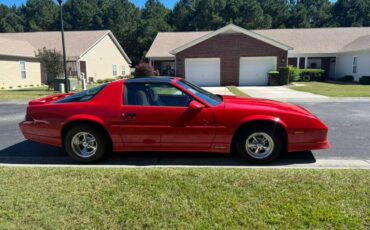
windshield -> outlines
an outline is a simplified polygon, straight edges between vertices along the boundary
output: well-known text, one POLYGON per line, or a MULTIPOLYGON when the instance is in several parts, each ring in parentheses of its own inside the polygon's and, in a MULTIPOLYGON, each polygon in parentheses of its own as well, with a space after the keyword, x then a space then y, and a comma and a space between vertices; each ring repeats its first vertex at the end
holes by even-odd
POLYGON ((193 84, 184 80, 181 80, 177 81, 177 84, 196 95, 197 96, 208 103, 213 106, 215 106, 219 105, 222 101, 222 97, 211 93, 193 84))
POLYGON ((80 92, 67 97, 61 100, 55 102, 55 103, 59 103, 76 102, 83 102, 91 100, 94 96, 98 94, 107 84, 103 84, 96 87, 80 92))

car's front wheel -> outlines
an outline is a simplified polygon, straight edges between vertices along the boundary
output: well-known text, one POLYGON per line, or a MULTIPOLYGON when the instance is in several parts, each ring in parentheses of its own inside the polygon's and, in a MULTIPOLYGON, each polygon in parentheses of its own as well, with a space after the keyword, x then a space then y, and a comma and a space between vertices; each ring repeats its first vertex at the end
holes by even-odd
POLYGON ((259 163, 267 163, 272 161, 276 159, 280 154, 282 150, 283 137, 279 131, 271 129, 262 127, 259 128, 258 127, 254 128, 250 128, 243 131, 239 136, 237 140, 237 151, 239 155, 245 159, 250 162, 259 163))
POLYGON ((98 161, 102 159, 104 155, 107 150, 107 142, 105 137, 97 130, 93 127, 85 125, 81 126, 76 126, 69 129, 65 136, 64 141, 64 146, 66 151, 73 159, 82 163, 90 163, 98 161))

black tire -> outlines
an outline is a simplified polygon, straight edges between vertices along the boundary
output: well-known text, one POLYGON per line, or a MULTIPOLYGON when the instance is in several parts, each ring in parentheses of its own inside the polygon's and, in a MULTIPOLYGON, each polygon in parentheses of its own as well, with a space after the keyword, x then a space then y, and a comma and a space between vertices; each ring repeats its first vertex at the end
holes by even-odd
POLYGON ((91 163, 99 161, 103 158, 105 154, 109 149, 109 147, 107 139, 104 135, 100 130, 93 126, 85 125, 78 125, 80 126, 75 126, 69 129, 66 133, 64 139, 64 148, 70 157, 77 161, 81 163, 91 163), (96 144, 96 149, 95 153, 90 156, 84 157, 79 156, 74 149, 72 142, 73 138, 80 133, 86 133, 91 134, 91 136, 95 138, 96 144))
POLYGON ((268 163, 274 160, 281 154, 283 147, 283 135, 281 131, 277 128, 273 129, 274 128, 254 126, 247 128, 241 132, 238 136, 236 140, 236 150, 237 154, 249 162, 263 164, 268 163), (260 158, 255 157, 249 153, 248 153, 246 145, 247 139, 253 135, 258 133, 265 134, 269 136, 273 142, 272 152, 264 157, 260 158))

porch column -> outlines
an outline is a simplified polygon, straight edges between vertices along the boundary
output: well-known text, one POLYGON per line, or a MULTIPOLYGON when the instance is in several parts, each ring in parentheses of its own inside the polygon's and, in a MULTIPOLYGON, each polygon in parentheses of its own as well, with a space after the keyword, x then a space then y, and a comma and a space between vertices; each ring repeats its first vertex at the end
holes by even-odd
POLYGON ((297 67, 299 70, 300 66, 300 57, 297 57, 297 67))
POLYGON ((307 69, 308 59, 309 58, 305 57, 305 61, 304 68, 307 69))

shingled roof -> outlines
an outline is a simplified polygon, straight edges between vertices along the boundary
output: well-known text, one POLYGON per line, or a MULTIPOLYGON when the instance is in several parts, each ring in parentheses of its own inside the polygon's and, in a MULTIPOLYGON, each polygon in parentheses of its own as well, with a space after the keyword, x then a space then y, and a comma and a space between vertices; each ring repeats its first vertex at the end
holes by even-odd
MULTIPOLYGON (((298 29, 280 29, 258 30, 251 30, 253 32, 293 48, 288 53, 307 54, 331 54, 341 52, 343 48, 363 36, 370 35, 370 27, 351 27, 349 28, 320 28, 298 29)), ((183 46, 212 32, 213 31, 207 31, 205 32, 162 32, 158 33, 149 50, 146 56, 147 58, 156 57, 165 58, 174 56, 169 52, 179 47, 183 46)))
MULTIPOLYGON (((108 34, 111 37, 123 55, 127 60, 130 64, 130 60, 112 33, 108 30, 98 30, 96 31, 66 31, 65 36, 66 52, 68 59, 76 59, 81 56, 97 43, 108 34)), ((58 31, 48 31, 46 32, 33 32, 11 33, 0 33, 0 38, 13 40, 14 44, 20 41, 27 42, 34 48, 34 52, 45 47, 48 49, 55 49, 62 52, 62 48, 61 33, 58 31)), ((0 43, 0 54, 2 54, 2 49, 4 49, 4 44, 0 43)))

